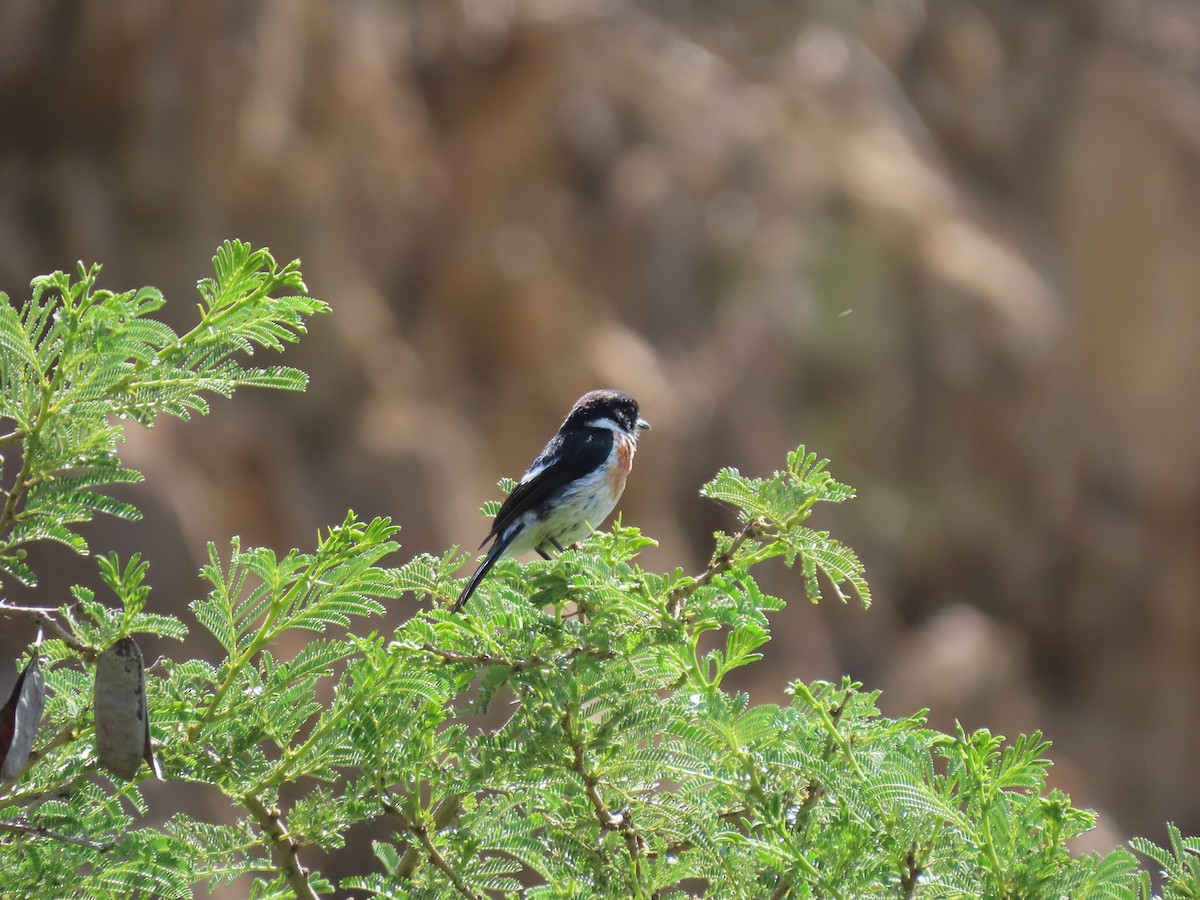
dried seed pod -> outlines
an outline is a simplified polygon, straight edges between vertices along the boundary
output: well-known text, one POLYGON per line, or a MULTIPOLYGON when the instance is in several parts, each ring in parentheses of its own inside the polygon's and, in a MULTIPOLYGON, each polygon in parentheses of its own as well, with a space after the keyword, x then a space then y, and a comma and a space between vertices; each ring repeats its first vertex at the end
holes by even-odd
POLYGON ((18 677, 8 700, 0 712, 0 781, 16 780, 23 770, 33 747, 37 729, 41 719, 45 700, 44 681, 39 664, 39 658, 36 652, 18 677))
POLYGON ((152 753, 146 700, 143 656, 135 641, 129 636, 116 641, 97 660, 94 691, 94 709, 97 751, 101 764, 112 773, 126 779, 134 778, 143 759, 149 763, 156 776, 161 778, 161 771, 152 753))

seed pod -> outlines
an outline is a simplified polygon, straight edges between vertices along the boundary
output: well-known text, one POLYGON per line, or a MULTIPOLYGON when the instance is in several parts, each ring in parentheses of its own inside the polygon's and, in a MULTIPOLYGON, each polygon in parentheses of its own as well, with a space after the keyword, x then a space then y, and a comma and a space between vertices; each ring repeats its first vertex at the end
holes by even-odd
POLYGON ((97 752, 102 765, 112 773, 126 779, 134 778, 143 759, 149 763, 156 776, 161 778, 161 771, 152 754, 146 701, 143 656, 135 641, 129 636, 116 641, 97 660, 94 693, 94 710, 97 752))
POLYGON ((30 661, 18 677, 8 700, 0 712, 0 781, 12 781, 19 777, 32 750, 38 726, 41 719, 45 701, 44 681, 39 664, 39 658, 36 651, 30 661))

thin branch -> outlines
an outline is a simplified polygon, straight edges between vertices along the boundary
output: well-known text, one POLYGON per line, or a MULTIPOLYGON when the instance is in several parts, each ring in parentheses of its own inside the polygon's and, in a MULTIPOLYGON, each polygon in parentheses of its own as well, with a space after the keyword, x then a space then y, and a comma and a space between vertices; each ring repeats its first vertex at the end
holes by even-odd
POLYGON ((627 851, 636 871, 638 859, 641 854, 642 841, 634 829, 631 815, 627 809, 615 813, 610 810, 600 794, 598 776, 587 767, 582 743, 575 733, 569 708, 563 715, 562 726, 573 754, 572 769, 581 779, 597 820, 602 830, 618 831, 623 837, 627 851))
MULTIPOLYGON (((433 831, 439 832, 447 827, 457 818, 461 811, 462 795, 454 795, 439 802, 433 809, 433 831)), ((421 858, 421 854, 416 845, 410 845, 401 858, 394 872, 398 877, 407 878, 414 872, 421 858)), ((384 808, 391 811, 388 803, 384 800, 384 808)))
POLYGON ((17 507, 24 495, 28 476, 28 468, 24 459, 23 459, 11 489, 7 492, 7 496, 0 517, 0 535, 5 535, 17 518, 17 507))
MULTIPOLYGON (((403 829, 416 837, 430 863, 447 877, 458 892, 470 900, 483 900, 483 896, 473 892, 458 873, 442 855, 432 841, 429 828, 423 823, 415 821, 402 809, 381 796, 381 804, 388 813, 398 819, 403 829)), ((457 802, 454 802, 454 815, 457 815, 457 802)))
POLYGON ((689 583, 681 585, 670 592, 666 602, 666 609, 669 616, 677 620, 681 617, 684 604, 695 593, 712 582, 714 578, 732 568, 736 560, 737 553, 748 540, 756 539, 766 532, 769 523, 760 517, 749 521, 725 551, 714 555, 705 571, 696 577, 689 583))
POLYGON ((22 429, 18 428, 6 434, 0 436, 0 449, 19 442, 26 436, 26 432, 22 429))
POLYGON ((915 888, 924 869, 917 859, 917 845, 914 841, 907 853, 905 863, 905 870, 901 875, 901 885, 904 891, 904 900, 913 900, 915 888))
MULTIPOLYGON (((70 721, 53 738, 40 748, 32 751, 29 756, 19 775, 27 771, 38 761, 59 747, 70 743, 77 738, 80 726, 79 721, 70 721)), ((38 800, 38 805, 46 801, 67 794, 75 783, 88 773, 86 771, 67 782, 68 787, 62 787, 53 792, 48 792, 43 799, 38 800)))
POLYGON ((36 825, 20 820, 0 820, 0 831, 43 838, 87 848, 102 853, 109 851, 116 845, 117 841, 97 841, 92 839, 60 833, 40 825, 36 825))
MULTIPOLYGON (((525 659, 514 659, 484 653, 478 654, 464 654, 443 649, 430 644, 424 644, 415 649, 433 656, 446 664, 464 664, 486 666, 500 666, 509 669, 515 673, 543 668, 550 665, 554 665, 559 661, 535 655, 525 659)), ((611 659, 616 655, 614 651, 581 646, 574 648, 564 655, 562 659, 571 659, 580 655, 590 656, 599 659, 611 659)))
POLYGON ((308 879, 308 870, 300 864, 297 853, 298 844, 289 834, 282 820, 282 815, 278 809, 268 809, 256 795, 250 794, 239 798, 240 802, 251 813, 270 840, 272 853, 277 865, 291 886, 296 897, 302 900, 319 900, 308 879))
POLYGON ((19 793, 0 794, 0 804, 6 807, 11 806, 28 806, 27 815, 48 801, 68 796, 74 789, 76 785, 91 774, 90 767, 63 783, 55 785, 45 790, 32 790, 19 793))
POLYGON ((0 616, 17 616, 34 620, 40 625, 52 631, 70 648, 89 661, 95 661, 98 655, 94 649, 80 642, 78 638, 61 625, 57 617, 57 610, 52 608, 16 606, 0 598, 0 616))

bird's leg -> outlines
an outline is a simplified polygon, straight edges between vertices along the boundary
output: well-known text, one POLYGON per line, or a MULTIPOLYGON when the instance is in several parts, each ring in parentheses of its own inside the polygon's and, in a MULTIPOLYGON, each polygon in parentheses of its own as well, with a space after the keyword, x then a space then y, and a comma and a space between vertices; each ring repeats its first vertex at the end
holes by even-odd
POLYGON ((552 559, 551 555, 540 547, 539 548, 535 548, 537 553, 544 559, 548 561, 552 559))
POLYGON ((566 552, 563 547, 556 538, 550 536, 549 541, 556 549, 560 553, 566 552))

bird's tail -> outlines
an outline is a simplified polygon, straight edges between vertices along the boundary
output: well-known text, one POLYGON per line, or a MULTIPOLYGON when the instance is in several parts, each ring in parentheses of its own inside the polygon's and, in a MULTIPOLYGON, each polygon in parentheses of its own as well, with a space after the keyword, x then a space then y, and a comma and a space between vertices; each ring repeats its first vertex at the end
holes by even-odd
POLYGON ((450 610, 452 612, 457 612, 470 598, 482 580, 489 572, 523 528, 517 527, 510 530, 507 534, 498 536, 484 559, 475 572, 450 610))

